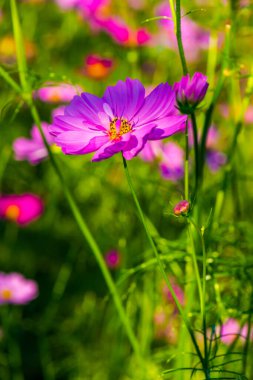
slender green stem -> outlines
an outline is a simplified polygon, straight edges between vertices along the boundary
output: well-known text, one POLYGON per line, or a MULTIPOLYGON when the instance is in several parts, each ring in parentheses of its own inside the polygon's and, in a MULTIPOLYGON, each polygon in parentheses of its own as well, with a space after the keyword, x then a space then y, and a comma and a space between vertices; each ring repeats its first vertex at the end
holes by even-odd
POLYGON ((185 155, 184 174, 184 190, 185 194, 184 196, 185 200, 189 200, 189 149, 188 130, 188 121, 186 122, 185 137, 185 155))
POLYGON ((190 223, 191 222, 200 238, 202 251, 203 258, 202 275, 202 293, 201 300, 202 304, 201 308, 202 320, 203 327, 204 347, 204 354, 205 365, 208 371, 209 352, 208 349, 206 330, 207 328, 206 319, 206 287, 207 263, 206 246, 205 248, 204 232, 205 230, 203 226, 200 230, 193 219, 190 219, 190 223))
POLYGON ((1 65, 0 67, 0 77, 1 75, 3 79, 12 87, 14 91, 18 93, 22 93, 22 90, 18 85, 4 69, 1 65))
POLYGON ((174 4, 174 0, 169 0, 170 8, 173 22, 175 31, 176 34, 176 23, 177 25, 176 14, 174 4))
POLYGON ((27 80, 27 66, 26 57, 24 53, 23 35, 21 26, 17 7, 16 0, 10 0, 11 13, 13 28, 14 35, 15 39, 16 47, 17 60, 18 66, 21 85, 23 89, 24 92, 29 92, 30 88, 29 84, 27 80))
POLYGON ((198 264, 197 260, 196 251, 193 234, 191 228, 191 223, 194 225, 192 220, 190 218, 190 223, 188 223, 188 231, 189 237, 191 241, 192 249, 192 256, 194 269, 196 278, 199 296, 200 305, 201 313, 202 319, 203 317, 203 295, 202 290, 201 279, 198 264))
POLYGON ((133 197, 134 202, 138 212, 140 219, 142 223, 152 250, 157 260, 158 266, 161 273, 171 294, 181 316, 184 322, 191 337, 193 344, 198 355, 204 368, 204 361, 193 331, 190 324, 188 319, 185 314, 173 288, 169 279, 165 271, 164 266, 162 262, 159 254, 150 232, 139 202, 137 196, 133 187, 132 181, 128 169, 127 163, 122 153, 123 164, 125 172, 129 187, 133 197))
POLYGON ((203 312, 203 324, 204 344, 204 349, 205 355, 206 367, 208 367, 209 354, 208 350, 207 337, 206 332, 207 328, 206 317, 206 286, 207 266, 207 260, 205 244, 204 237, 204 229, 200 231, 201 244, 202 248, 203 260, 203 272, 202 297, 203 304, 202 308, 203 312))
POLYGON ((196 118, 194 111, 191 115, 192 126, 193 132, 194 148, 195 166, 195 187, 194 194, 193 198, 196 200, 197 193, 198 189, 199 175, 199 157, 198 138, 198 134, 196 118))
POLYGON ((184 76, 185 75, 188 73, 187 63, 186 62, 183 45, 182 41, 181 26, 181 0, 176 0, 176 34, 178 47, 181 63, 184 76))
POLYGON ((66 183, 63 175, 51 151, 42 129, 40 118, 32 98, 30 86, 26 75, 27 69, 22 32, 17 8, 16 4, 16 0, 11 0, 11 7, 14 35, 17 52, 17 59, 21 85, 24 93, 23 96, 30 109, 33 118, 35 123, 39 129, 45 145, 52 165, 60 181, 64 193, 70 208, 78 226, 84 238, 89 245, 93 253, 103 275, 106 283, 112 295, 113 300, 120 318, 132 347, 137 356, 140 358, 140 351, 139 344, 136 338, 127 315, 125 311, 116 287, 111 275, 105 263, 103 256, 80 211, 66 183))

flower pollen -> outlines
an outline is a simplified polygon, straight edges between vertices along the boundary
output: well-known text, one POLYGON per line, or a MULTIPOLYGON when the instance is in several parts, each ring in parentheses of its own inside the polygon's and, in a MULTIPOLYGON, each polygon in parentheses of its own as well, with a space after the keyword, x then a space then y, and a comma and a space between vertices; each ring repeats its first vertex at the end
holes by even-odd
POLYGON ((110 140, 119 140, 121 136, 131 131, 132 131, 132 127, 130 123, 126 120, 124 119, 114 118, 110 123, 110 129, 108 133, 110 138, 110 140))

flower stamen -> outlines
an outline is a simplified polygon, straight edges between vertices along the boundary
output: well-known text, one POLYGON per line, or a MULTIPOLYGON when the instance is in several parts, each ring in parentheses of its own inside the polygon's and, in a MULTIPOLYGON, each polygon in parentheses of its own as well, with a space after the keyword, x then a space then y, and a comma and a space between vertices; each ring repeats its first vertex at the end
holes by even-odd
POLYGON ((119 118, 114 118, 110 123, 110 129, 108 133, 109 135, 110 140, 115 140, 120 139, 121 136, 131 131, 132 131, 132 126, 127 120, 119 118))

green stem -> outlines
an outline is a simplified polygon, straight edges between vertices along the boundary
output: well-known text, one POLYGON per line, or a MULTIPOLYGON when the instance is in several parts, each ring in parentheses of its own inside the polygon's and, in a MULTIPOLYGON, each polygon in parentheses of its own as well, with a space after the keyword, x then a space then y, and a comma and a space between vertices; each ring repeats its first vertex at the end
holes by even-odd
POLYGON ((187 64, 186 62, 183 45, 182 41, 181 26, 181 0, 176 0, 176 35, 179 53, 182 67, 183 73, 185 76, 188 72, 187 64))
POLYGON ((17 61, 19 71, 19 75, 22 88, 24 92, 28 92, 29 94, 30 89, 29 82, 28 84, 27 77, 27 66, 26 57, 24 51, 23 35, 21 26, 17 7, 16 0, 10 0, 11 14, 14 34, 16 47, 17 61))
POLYGON ((207 338, 206 331, 207 327, 206 320, 206 280, 207 270, 206 263, 207 259, 205 243, 204 236, 204 232, 205 230, 203 226, 200 231, 199 227, 196 224, 194 220, 190 219, 190 223, 191 222, 200 238, 202 251, 203 258, 202 277, 202 293, 201 300, 202 304, 201 306, 202 322, 203 326, 204 348, 204 354, 205 366, 208 373, 208 367, 209 355, 207 338))
POLYGON ((192 126, 193 130, 194 149, 195 163, 195 186, 194 195, 193 197, 196 202, 197 193, 198 189, 199 175, 199 157, 198 138, 197 124, 196 119, 194 111, 191 115, 192 126))
POLYGON ((66 183, 62 173, 51 151, 42 129, 40 118, 32 98, 30 86, 26 76, 27 68, 22 32, 17 8, 16 4, 16 0, 11 0, 11 7, 14 35, 17 52, 17 59, 21 85, 24 92, 23 96, 31 111, 31 113, 35 123, 39 129, 45 145, 52 165, 60 181, 64 193, 70 208, 78 226, 84 238, 87 242, 93 253, 102 273, 106 283, 112 295, 113 300, 131 345, 138 358, 140 358, 140 351, 139 344, 136 338, 127 315, 125 311, 116 287, 111 275, 105 263, 103 256, 82 215, 66 183))
POLYGON ((184 196, 185 200, 189 201, 189 150, 188 131, 188 123, 186 120, 185 138, 185 155, 184 174, 184 190, 185 194, 184 196))
POLYGON ((152 250, 156 258, 158 265, 160 271, 172 296, 174 301, 183 320, 191 337, 193 344, 198 355, 200 359, 204 370, 204 361, 193 331, 190 324, 188 319, 185 314, 173 288, 169 279, 165 271, 164 266, 160 258, 158 251, 151 235, 143 213, 132 183, 132 181, 128 169, 127 163, 122 153, 123 164, 128 184, 133 197, 134 202, 138 212, 140 219, 142 223, 152 250))
POLYGON ((170 7, 172 19, 173 21, 175 32, 176 34, 176 23, 177 25, 176 14, 174 4, 174 0, 169 0, 170 7))
POLYGON ((18 85, 11 77, 3 68, 4 67, 0 66, 0 74, 5 81, 13 88, 15 92, 20 93, 22 93, 22 90, 18 85))
MULTIPOLYGON (((188 231, 191 242, 192 248, 192 256, 194 269, 196 278, 199 296, 201 313, 202 319, 203 317, 203 296, 201 283, 201 279, 197 261, 196 249, 195 246, 193 234, 191 230, 191 226, 188 222, 188 231)), ((189 219, 192 224, 194 225, 192 220, 190 219, 189 219)))

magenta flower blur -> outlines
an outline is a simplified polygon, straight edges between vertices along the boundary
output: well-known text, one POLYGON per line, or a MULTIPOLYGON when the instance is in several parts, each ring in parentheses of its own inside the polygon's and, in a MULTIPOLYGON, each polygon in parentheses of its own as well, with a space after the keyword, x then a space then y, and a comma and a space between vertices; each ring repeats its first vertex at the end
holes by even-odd
MULTIPOLYGON (((33 165, 37 164, 43 160, 48 156, 48 153, 40 133, 38 127, 34 125, 31 130, 31 138, 20 137, 15 140, 13 144, 13 148, 16 160, 21 161, 26 160, 33 165)), ((47 141, 49 145, 53 145, 53 139, 48 130, 49 125, 43 121, 41 125, 47 141)))
POLYGON ((41 88, 34 92, 34 98, 37 98, 44 102, 53 103, 61 103, 61 102, 65 103, 71 101, 72 98, 77 94, 82 92, 82 89, 78 86, 74 86, 69 84, 59 83, 61 84, 48 83, 46 86, 41 88))
POLYGON ((140 153, 139 156, 142 160, 147 162, 151 162, 161 157, 162 154, 163 144, 161 140, 156 140, 158 141, 151 141, 147 142, 143 149, 140 153))
POLYGON ((55 143, 62 148, 63 153, 68 154, 84 154, 96 152, 91 161, 99 161, 110 157, 117 153, 122 151, 124 158, 128 160, 137 155, 143 148, 148 140, 160 140, 172 135, 185 129, 186 116, 179 115, 175 106, 175 95, 173 89, 167 84, 161 84, 154 89, 146 98, 145 95, 145 89, 139 80, 128 79, 125 81, 120 81, 114 86, 107 88, 102 98, 96 96, 88 93, 82 93, 81 96, 75 96, 69 105, 65 107, 65 111, 64 116, 59 116, 55 118, 52 126, 50 126, 50 132, 55 138, 55 143))
POLYGON ((32 280, 27 279, 22 275, 18 273, 10 273, 8 274, 0 272, 0 304, 25 304, 33 300, 38 296, 38 287, 36 282, 32 280))
POLYGON ((36 195, 27 193, 28 194, 14 195, 4 195, 0 196, 0 218, 10 220, 22 226, 24 226, 36 220, 42 215, 44 208, 42 200, 36 195))
POLYGON ((113 269, 114 269, 118 268, 121 262, 121 257, 119 252, 115 250, 111 250, 105 254, 105 260, 108 267, 108 268, 113 269))
MULTIPOLYGON (((239 341, 244 342, 247 337, 248 333, 248 326, 246 323, 245 325, 241 327, 239 323, 236 319, 230 318, 221 326, 220 336, 221 341, 225 344, 227 345, 231 344, 239 335, 239 341)), ((252 342, 253 338, 253 331, 251 327, 251 329, 250 339, 252 342)))
POLYGON ((209 85, 207 81, 207 77, 200 72, 196 72, 191 79, 189 74, 183 76, 180 82, 174 83, 174 89, 176 93, 176 98, 178 107, 182 113, 187 114, 192 113, 196 107, 204 98, 206 94, 209 85))

